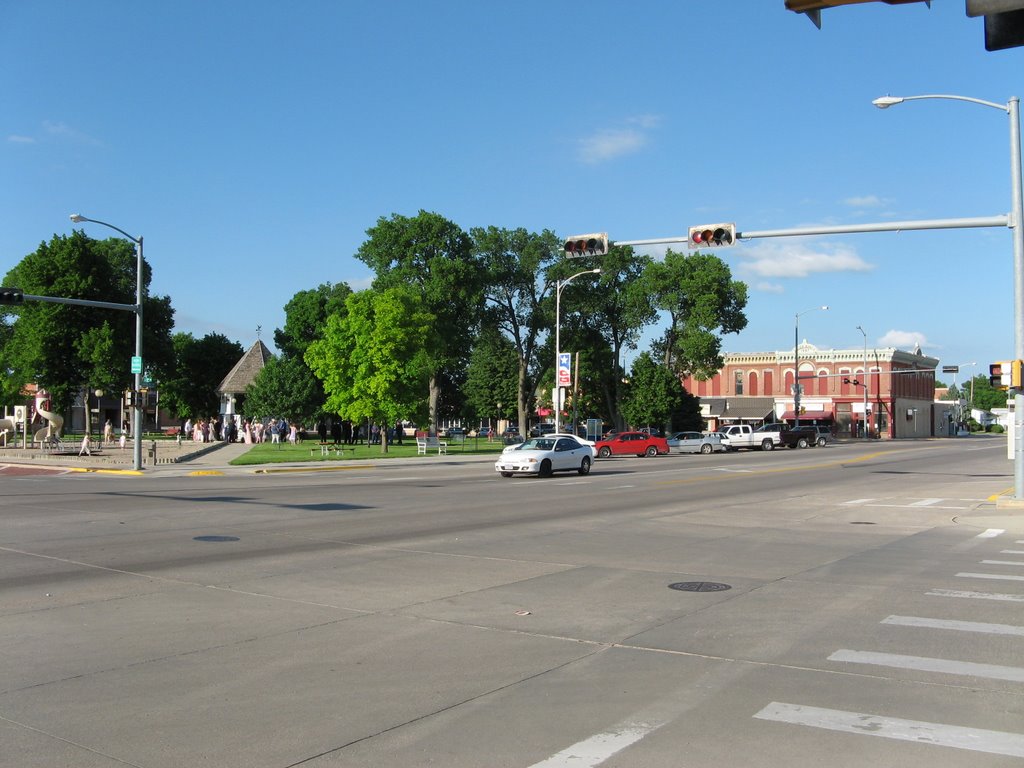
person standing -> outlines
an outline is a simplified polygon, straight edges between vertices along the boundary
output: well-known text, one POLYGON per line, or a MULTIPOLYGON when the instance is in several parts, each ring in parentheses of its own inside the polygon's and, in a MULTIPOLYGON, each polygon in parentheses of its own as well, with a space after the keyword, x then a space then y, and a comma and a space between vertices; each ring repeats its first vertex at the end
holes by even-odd
POLYGON ((107 419, 104 426, 103 439, 101 445, 112 445, 114 441, 112 422, 108 419, 107 419))

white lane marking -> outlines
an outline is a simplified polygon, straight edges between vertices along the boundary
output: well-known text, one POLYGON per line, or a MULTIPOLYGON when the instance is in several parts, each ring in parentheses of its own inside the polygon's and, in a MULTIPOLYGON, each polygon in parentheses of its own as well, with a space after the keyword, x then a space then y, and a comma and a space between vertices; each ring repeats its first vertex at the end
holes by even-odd
POLYGON ((910 504, 909 506, 914 507, 920 507, 931 506, 940 502, 944 500, 940 498, 926 498, 910 504))
POLYGON ((1012 561, 990 560, 983 560, 979 562, 982 564, 1007 565, 1010 566, 1024 566, 1024 561, 1012 561))
POLYGON ((1020 581, 1024 581, 1024 576, 977 573, 964 572, 956 574, 956 577, 999 580, 1020 581))
POLYGON ((866 504, 875 500, 872 498, 865 498, 861 499, 857 499, 844 502, 844 505, 851 505, 866 504))
POLYGON ((652 731, 660 727, 664 723, 640 723, 630 722, 579 742, 563 750, 540 762, 534 764, 529 768, 591 768, 600 764, 618 752, 638 741, 652 731))
POLYGON ((755 471, 750 469, 742 469, 720 468, 714 468, 714 471, 729 473, 749 473, 755 471))
POLYGON ((1013 625, 938 619, 921 617, 890 615, 880 623, 900 626, 942 629, 989 634, 1024 636, 1024 627, 1013 625))
POLYGON ((759 719, 820 728, 830 730, 988 753, 1018 757, 1024 757, 1024 735, 1012 733, 888 717, 865 713, 852 712, 777 702, 773 702, 753 716, 759 719))
POLYGON ((987 529, 987 530, 977 535, 976 538, 993 538, 998 536, 1004 533, 1006 529, 987 529))
POLYGON ((1024 555, 1024 550, 1001 550, 1001 554, 1024 555))
POLYGON ((1024 595, 993 593, 939 589, 934 589, 925 594, 929 596, 952 597, 958 598, 979 599, 984 599, 1000 601, 1024 602, 1024 595))
MULTIPOLYGON (((922 505, 912 503, 910 504, 866 504, 867 507, 882 508, 910 509, 914 508, 918 508, 922 505)), ((928 509, 947 510, 967 510, 971 507, 955 506, 941 506, 929 505, 928 509)))
POLYGON ((913 670, 965 676, 970 676, 1018 682, 1024 682, 1024 668, 914 656, 842 649, 830 655, 827 660, 913 670))

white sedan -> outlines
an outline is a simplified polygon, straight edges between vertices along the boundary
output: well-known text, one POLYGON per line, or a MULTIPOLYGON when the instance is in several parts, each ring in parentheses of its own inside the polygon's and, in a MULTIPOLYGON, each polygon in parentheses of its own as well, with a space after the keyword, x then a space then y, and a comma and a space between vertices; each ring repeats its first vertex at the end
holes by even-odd
POLYGON ((673 453, 698 453, 708 454, 718 451, 726 451, 728 446, 719 433, 704 434, 699 432, 677 432, 668 439, 668 445, 673 453))
POLYGON ((516 474, 533 474, 541 476, 548 476, 557 471, 575 471, 582 475, 589 474, 593 460, 592 447, 584 444, 570 436, 546 436, 530 439, 511 450, 505 449, 495 463, 495 470, 503 477, 510 477, 516 474))

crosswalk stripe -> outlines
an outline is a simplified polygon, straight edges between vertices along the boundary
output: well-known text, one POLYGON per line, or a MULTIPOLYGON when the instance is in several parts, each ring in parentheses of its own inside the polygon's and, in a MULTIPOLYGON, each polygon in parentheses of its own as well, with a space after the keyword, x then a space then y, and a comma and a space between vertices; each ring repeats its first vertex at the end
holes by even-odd
POLYGON ((921 507, 930 506, 938 503, 944 499, 938 498, 927 498, 912 503, 908 506, 917 507, 921 507))
POLYGON ((987 530, 977 535, 976 538, 992 538, 997 537, 1006 531, 1003 529, 987 529, 987 530))
POLYGON ((1020 682, 1024 682, 1024 668, 914 656, 842 649, 830 655, 827 660, 913 670, 1020 682))
POLYGON ((1024 550, 1001 550, 1001 554, 1024 555, 1024 550))
POLYGON ((952 597, 958 598, 983 599, 1001 601, 1020 602, 1024 602, 1024 595, 991 593, 941 589, 934 589, 925 594, 929 596, 952 597))
POLYGON ((963 572, 955 574, 957 577, 968 578, 1015 581, 1024 581, 1024 576, 1007 575, 999 574, 971 573, 972 572, 963 572))
POLYGON ((982 560, 980 564, 993 564, 997 565, 1020 566, 1024 566, 1024 562, 1020 561, 1011 561, 989 560, 982 560))
POLYGON ((641 739, 662 724, 633 723, 624 725, 614 730, 596 735, 575 744, 538 763, 533 764, 530 768, 591 768, 605 761, 613 755, 641 739))
POLYGON ((1014 625, 937 619, 932 618, 891 615, 879 623, 893 625, 962 631, 991 634, 1013 635, 1024 636, 1024 627, 1014 625))
POLYGON ((888 717, 867 713, 852 712, 777 702, 772 702, 753 716, 759 719, 801 725, 854 734, 865 735, 1015 757, 1024 757, 1024 735, 1012 733, 888 717))

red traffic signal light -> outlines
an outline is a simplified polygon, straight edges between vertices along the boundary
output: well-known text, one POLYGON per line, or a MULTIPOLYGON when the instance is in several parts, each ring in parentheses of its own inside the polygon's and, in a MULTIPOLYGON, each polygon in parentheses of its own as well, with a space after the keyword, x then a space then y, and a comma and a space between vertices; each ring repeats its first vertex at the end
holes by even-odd
POLYGON ((735 224, 729 223, 721 223, 723 224, 703 225, 689 228, 688 244, 690 248, 709 247, 725 247, 735 245, 736 231, 735 224))
POLYGON ((566 239, 563 248, 566 254, 572 257, 588 255, 606 255, 608 251, 608 238, 606 233, 592 233, 594 234, 577 235, 566 239))

